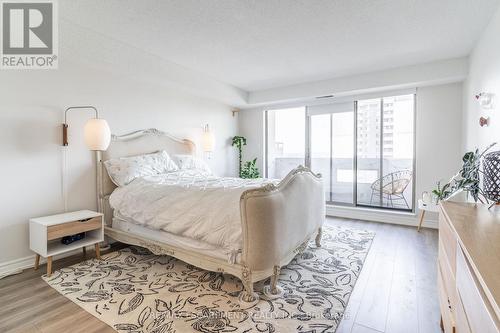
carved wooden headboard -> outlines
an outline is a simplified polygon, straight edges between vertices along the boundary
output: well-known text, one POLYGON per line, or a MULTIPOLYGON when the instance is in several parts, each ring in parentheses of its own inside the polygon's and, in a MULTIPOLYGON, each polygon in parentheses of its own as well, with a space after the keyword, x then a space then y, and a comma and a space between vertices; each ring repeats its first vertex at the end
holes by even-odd
POLYGON ((196 150, 195 144, 191 140, 180 139, 156 129, 147 129, 145 130, 140 130, 120 136, 112 135, 110 145, 106 151, 97 153, 97 184, 98 206, 99 211, 104 213, 106 223, 110 226, 112 217, 112 211, 108 203, 109 196, 117 186, 111 180, 103 164, 107 160, 114 158, 126 157, 152 153, 162 150, 167 151, 170 155, 177 154, 195 154, 196 150))

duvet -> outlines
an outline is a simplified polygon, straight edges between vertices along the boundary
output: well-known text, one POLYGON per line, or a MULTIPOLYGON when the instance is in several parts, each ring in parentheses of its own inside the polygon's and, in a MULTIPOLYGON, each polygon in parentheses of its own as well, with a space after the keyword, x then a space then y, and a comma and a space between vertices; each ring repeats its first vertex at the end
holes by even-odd
POLYGON ((239 251, 242 247, 242 227, 240 213, 240 196, 246 190, 262 186, 271 182, 277 183, 277 180, 261 179, 246 179, 210 176, 194 170, 183 170, 155 176, 150 176, 136 179, 126 186, 116 188, 109 198, 110 205, 119 215, 125 217, 131 222, 153 229, 162 230, 173 234, 198 240, 226 249, 230 252, 239 251))

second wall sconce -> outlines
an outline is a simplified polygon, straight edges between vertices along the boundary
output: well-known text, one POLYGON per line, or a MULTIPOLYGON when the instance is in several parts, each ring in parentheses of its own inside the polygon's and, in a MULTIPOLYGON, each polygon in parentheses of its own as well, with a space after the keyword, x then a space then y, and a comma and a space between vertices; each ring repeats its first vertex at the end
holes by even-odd
POLYGON ((489 109, 493 108, 493 104, 494 94, 490 93, 482 92, 480 93, 475 95, 476 100, 478 101, 481 108, 485 109, 489 109))
POLYGON ((215 149, 215 136, 213 132, 210 128, 208 124, 206 124, 203 128, 202 143, 203 151, 208 154, 209 159, 211 155, 211 154, 215 149))

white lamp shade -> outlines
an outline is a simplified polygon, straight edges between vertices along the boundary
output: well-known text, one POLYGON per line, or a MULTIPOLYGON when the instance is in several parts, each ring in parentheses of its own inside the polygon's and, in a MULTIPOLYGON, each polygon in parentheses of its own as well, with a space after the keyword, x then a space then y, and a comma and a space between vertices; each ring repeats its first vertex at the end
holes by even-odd
POLYGON ((108 147, 110 143, 111 137, 111 132, 107 122, 103 119, 90 119, 86 124, 84 128, 84 136, 85 142, 87 146, 90 150, 97 151, 105 151, 108 147))
POLYGON ((213 132, 208 129, 206 129, 203 133, 202 140, 202 144, 204 152, 213 152, 215 148, 215 137, 213 133, 213 132))

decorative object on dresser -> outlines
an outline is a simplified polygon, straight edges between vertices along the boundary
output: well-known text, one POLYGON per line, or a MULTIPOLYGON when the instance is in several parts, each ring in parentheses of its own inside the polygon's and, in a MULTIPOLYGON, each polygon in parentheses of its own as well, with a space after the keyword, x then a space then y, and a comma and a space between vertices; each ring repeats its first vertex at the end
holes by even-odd
POLYGON ((437 188, 431 192, 438 197, 438 201, 446 200, 453 196, 459 192, 464 191, 471 195, 475 202, 488 203, 488 198, 481 185, 481 174, 484 172, 481 169, 481 161, 488 150, 492 148, 497 142, 488 145, 481 153, 476 147, 475 151, 470 151, 464 154, 462 158, 462 168, 450 179, 448 183, 441 185, 441 182, 437 182, 437 188))
POLYGON ((486 197, 493 202, 490 207, 490 208, 497 204, 497 206, 500 202, 500 151, 497 151, 488 153, 484 157, 483 176, 484 190, 486 197))
POLYGON ((445 202, 441 201, 440 205, 439 224, 438 286, 441 315, 441 326, 445 333, 496 333, 500 331, 500 216, 491 213, 486 205, 470 203, 445 202))
POLYGON ((52 260, 53 256, 65 253, 80 248, 85 252, 85 247, 94 245, 96 253, 96 257, 100 260, 100 254, 99 243, 104 241, 104 231, 103 214, 88 210, 84 210, 67 213, 30 219, 29 223, 30 245, 30 249, 36 253, 34 269, 38 269, 40 256, 47 257, 47 276, 50 276, 52 272, 52 260), (74 235, 79 233, 85 233, 85 238, 64 245, 61 241, 63 237, 74 235))

